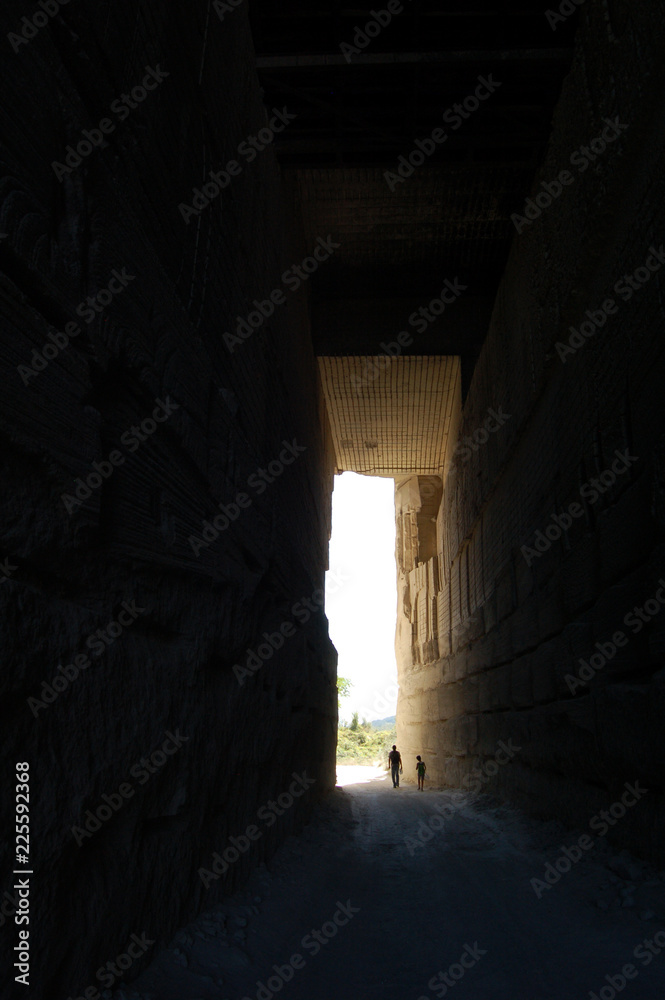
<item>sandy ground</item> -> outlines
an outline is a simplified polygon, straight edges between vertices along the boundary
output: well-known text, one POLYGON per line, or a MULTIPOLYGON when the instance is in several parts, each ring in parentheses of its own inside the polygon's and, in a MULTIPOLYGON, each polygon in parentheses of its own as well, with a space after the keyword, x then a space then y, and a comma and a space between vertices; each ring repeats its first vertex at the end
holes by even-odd
POLYGON ((543 879, 546 864, 556 862, 584 831, 568 831, 556 824, 533 821, 483 796, 428 790, 420 794, 412 784, 394 789, 386 772, 364 767, 339 767, 340 788, 320 807, 302 835, 290 838, 267 867, 261 865, 246 888, 184 928, 131 987, 114 993, 115 1000, 272 1000, 273 995, 289 1000, 430 1000, 450 996, 457 1000, 611 1000, 619 994, 626 1000, 660 1000, 665 994, 665 876, 600 841, 552 885, 535 892, 531 879, 543 879))

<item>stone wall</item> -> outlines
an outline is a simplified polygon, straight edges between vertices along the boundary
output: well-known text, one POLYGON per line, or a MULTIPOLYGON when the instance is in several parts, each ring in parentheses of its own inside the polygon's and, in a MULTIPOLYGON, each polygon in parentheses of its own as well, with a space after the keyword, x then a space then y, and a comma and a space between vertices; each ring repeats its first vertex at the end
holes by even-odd
POLYGON ((573 68, 565 82, 544 161, 534 181, 531 206, 515 205, 516 234, 488 333, 464 406, 457 448, 438 485, 418 477, 397 485, 400 596, 398 733, 402 755, 424 754, 430 778, 441 785, 483 787, 538 813, 586 828, 593 814, 619 800, 627 783, 638 781, 650 791, 609 831, 614 840, 663 863, 665 852, 659 832, 664 820, 665 611, 656 597, 665 576, 665 436, 663 431, 665 202, 662 35, 663 4, 632 6, 596 3, 583 6, 573 68), (499 740, 521 747, 507 764, 495 761, 499 740), (441 491, 435 540, 431 539, 431 507, 441 491), (641 622, 631 610, 651 600, 651 613, 641 622), (578 151, 595 140, 591 155, 578 151))
MULTIPOLYGON (((0 734, 6 770, 15 760, 30 762, 32 792, 32 997, 75 996, 94 983, 96 970, 125 950, 133 933, 162 943, 170 932, 245 876, 250 865, 267 856, 333 782, 336 724, 335 655, 320 608, 330 526, 332 463, 310 340, 306 284, 298 291, 282 275, 310 251, 299 237, 290 191, 282 185, 272 150, 238 153, 239 143, 268 125, 255 78, 245 4, 221 19, 204 0, 174 6, 118 0, 112 5, 70 4, 28 40, 5 45, 0 163, 0 301, 4 393, 0 402, 2 449, 2 616, 5 627, 0 734), (196 872, 254 822, 261 837, 206 890, 196 872), (317 783, 270 824, 256 813, 304 772, 317 783), (194 193, 233 158, 241 165, 220 197, 211 186, 191 213, 194 193), (271 291, 279 291, 272 317, 255 316, 252 336, 224 340, 260 301, 266 314, 271 291), (251 649, 253 670, 241 675, 251 649)), ((17 939, 8 896, 4 898, 0 947, 7 960, 17 939)), ((26 4, 10 0, 3 10, 5 30, 21 32, 26 4)), ((13 859, 4 853, 3 888, 11 893, 13 859)), ((13 796, 12 776, 5 770, 1 787, 13 796)), ((13 804, 4 801, 2 813, 8 824, 13 804)))

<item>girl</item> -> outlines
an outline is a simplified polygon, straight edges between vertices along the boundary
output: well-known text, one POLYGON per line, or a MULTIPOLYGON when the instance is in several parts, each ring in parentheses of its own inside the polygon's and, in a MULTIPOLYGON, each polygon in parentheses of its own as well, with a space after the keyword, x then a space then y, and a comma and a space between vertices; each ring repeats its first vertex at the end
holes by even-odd
POLYGON ((417 755, 417 761, 416 768, 418 779, 418 790, 424 790, 424 779, 426 770, 426 766, 420 755, 417 755))

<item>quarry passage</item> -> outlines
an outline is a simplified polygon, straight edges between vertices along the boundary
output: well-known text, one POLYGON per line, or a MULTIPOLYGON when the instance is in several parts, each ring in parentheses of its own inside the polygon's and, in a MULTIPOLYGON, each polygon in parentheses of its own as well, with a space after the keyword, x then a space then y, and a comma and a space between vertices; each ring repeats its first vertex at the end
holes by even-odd
POLYGON ((644 865, 665 866, 665 338, 665 0, 571 0, 550 11, 526 3, 409 4, 348 62, 339 47, 371 21, 372 10, 307 0, 141 1, 4 0, 0 76, 0 610, 5 670, 0 671, 0 871, 0 963, 11 970, 18 945, 32 1000, 64 1000, 103 988, 129 994, 149 966, 202 977, 173 993, 168 975, 152 993, 156 1000, 307 998, 565 1000, 660 997, 664 963, 641 942, 663 932, 665 916, 644 865), (427 760, 427 793, 384 788, 381 780, 335 792, 339 656, 330 637, 324 595, 329 562, 334 476, 346 471, 385 478, 395 493, 397 743, 405 760, 427 760), (12 851, 29 804, 30 925, 21 927, 12 851), (195 919, 229 933, 188 932, 170 953, 169 942, 195 919), (28 767, 30 802, 16 803, 18 762, 28 767), (250 892, 228 923, 209 916, 250 892))
POLYGON ((338 779, 345 784, 321 805, 301 835, 289 838, 273 860, 254 875, 246 888, 180 931, 124 996, 129 1000, 200 998, 204 1000, 340 1000, 349 996, 393 1000, 582 1000, 612 1000, 628 984, 630 1000, 652 1000, 660 994, 665 973, 665 877, 610 847, 596 833, 592 850, 579 849, 575 835, 559 824, 532 820, 486 796, 454 791, 417 791, 412 783, 394 790, 386 772, 373 767, 339 766, 338 779))

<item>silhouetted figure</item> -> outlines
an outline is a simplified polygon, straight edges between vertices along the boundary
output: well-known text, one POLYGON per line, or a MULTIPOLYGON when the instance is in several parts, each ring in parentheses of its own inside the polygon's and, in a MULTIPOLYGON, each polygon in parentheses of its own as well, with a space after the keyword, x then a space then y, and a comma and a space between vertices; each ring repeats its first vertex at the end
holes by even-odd
POLYGON ((418 790, 424 790, 424 781, 426 769, 426 766, 420 755, 417 755, 417 762, 416 767, 418 782, 418 790))
POLYGON ((391 751, 389 754, 389 761, 393 783, 393 787, 399 787, 399 774, 403 769, 401 755, 394 744, 391 751))

